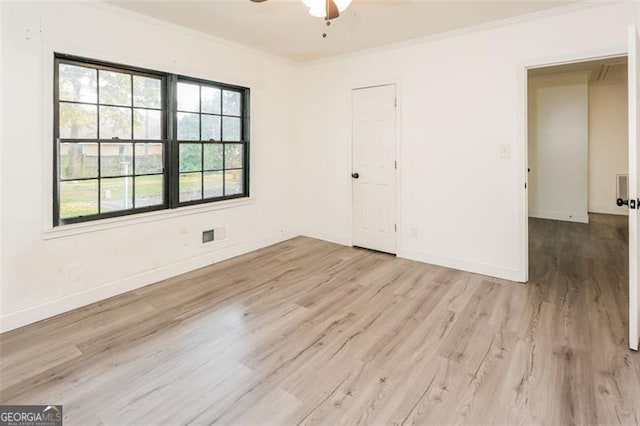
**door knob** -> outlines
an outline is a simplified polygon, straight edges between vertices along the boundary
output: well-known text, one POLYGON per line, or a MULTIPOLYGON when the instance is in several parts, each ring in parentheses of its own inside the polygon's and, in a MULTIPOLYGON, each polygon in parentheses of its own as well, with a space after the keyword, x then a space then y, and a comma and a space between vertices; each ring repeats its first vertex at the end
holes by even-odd
POLYGON ((356 173, 352 173, 351 176, 352 178, 357 179, 359 178, 359 173, 355 172, 356 173))
POLYGON ((622 198, 618 198, 616 202, 617 206, 621 207, 621 206, 625 205, 629 205, 629 200, 623 200, 622 198))

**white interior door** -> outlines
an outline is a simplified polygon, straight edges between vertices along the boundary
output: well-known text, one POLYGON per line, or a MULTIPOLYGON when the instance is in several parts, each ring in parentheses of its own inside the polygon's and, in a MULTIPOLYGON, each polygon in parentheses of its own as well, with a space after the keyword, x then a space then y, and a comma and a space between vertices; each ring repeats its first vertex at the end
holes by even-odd
POLYGON ((396 85, 390 85, 353 90, 353 160, 352 171, 353 193, 353 245, 390 253, 396 253, 396 160, 395 156, 396 146, 396 85))
POLYGON ((640 266, 638 262, 640 237, 640 214, 638 213, 640 193, 640 176, 639 172, 640 154, 639 113, 640 55, 638 50, 640 43, 636 27, 631 27, 629 33, 628 79, 629 121, 629 232, 629 326, 630 349, 637 350, 640 338, 640 294, 638 290, 640 266))

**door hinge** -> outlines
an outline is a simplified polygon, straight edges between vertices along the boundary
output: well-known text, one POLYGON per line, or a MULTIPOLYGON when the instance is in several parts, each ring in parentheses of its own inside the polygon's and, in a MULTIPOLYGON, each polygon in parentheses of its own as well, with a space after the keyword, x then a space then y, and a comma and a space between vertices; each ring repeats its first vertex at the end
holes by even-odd
POLYGON ((398 108, 397 107, 398 105, 397 101, 397 98, 394 98, 394 107, 398 108))
POLYGON ((398 166, 397 168, 397 161, 398 160, 394 161, 394 167, 397 171, 398 166))
POLYGON ((397 232, 397 224, 394 224, 394 231, 397 232))

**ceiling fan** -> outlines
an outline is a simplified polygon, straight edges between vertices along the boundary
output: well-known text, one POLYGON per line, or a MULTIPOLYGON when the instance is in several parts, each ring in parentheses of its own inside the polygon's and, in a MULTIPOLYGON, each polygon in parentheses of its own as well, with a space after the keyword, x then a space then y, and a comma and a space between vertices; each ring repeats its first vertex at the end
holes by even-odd
MULTIPOLYGON (((328 21, 338 18, 343 11, 349 6, 352 0, 302 0, 305 5, 309 8, 309 13, 313 16, 324 18, 327 22, 328 21)), ((268 0, 249 0, 256 3, 261 3, 268 0)))

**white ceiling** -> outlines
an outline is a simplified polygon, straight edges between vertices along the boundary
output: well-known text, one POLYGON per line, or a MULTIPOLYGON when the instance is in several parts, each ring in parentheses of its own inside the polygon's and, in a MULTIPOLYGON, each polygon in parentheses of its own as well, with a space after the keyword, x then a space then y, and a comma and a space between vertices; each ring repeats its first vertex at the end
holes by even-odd
POLYGON ((495 1, 473 0, 459 1, 455 0, 439 1, 411 0, 354 0, 351 6, 327 29, 322 19, 311 17, 301 0, 272 0, 259 4, 244 0, 104 0, 118 6, 283 57, 296 62, 304 62, 449 31, 574 3, 576 0, 503 0, 495 1), (328 34, 326 39, 321 38, 324 31, 328 34))

